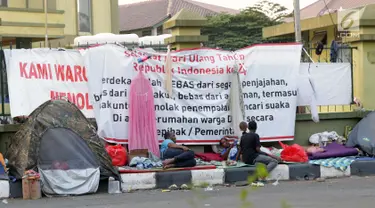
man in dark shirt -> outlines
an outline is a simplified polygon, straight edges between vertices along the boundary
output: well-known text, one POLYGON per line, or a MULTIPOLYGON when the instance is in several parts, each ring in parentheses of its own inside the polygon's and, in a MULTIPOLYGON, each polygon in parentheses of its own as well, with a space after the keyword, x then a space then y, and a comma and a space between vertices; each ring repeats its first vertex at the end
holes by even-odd
POLYGON ((259 134, 255 133, 257 128, 257 123, 254 121, 250 121, 248 124, 249 133, 245 133, 241 138, 240 149, 242 155, 242 159, 244 163, 248 164, 253 165, 257 163, 262 163, 266 165, 268 173, 269 173, 274 169, 277 167, 279 158, 275 156, 266 154, 260 150, 261 147, 259 134))
MULTIPOLYGON (((245 134, 247 133, 248 129, 248 125, 245 121, 241 121, 243 122, 240 122, 239 127, 242 133, 242 136, 245 134)), ((240 148, 241 148, 240 145, 239 146, 238 144, 238 150, 236 160, 237 162, 240 159, 242 162, 242 156, 240 148)), ((241 141, 241 139, 243 137, 241 137, 240 136, 239 145, 241 141)))

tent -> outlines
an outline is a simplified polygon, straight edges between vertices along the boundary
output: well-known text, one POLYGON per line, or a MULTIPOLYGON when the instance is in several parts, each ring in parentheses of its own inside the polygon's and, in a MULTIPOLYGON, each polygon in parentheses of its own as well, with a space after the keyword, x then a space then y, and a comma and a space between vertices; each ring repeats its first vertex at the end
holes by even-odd
POLYGON ((353 129, 350 133, 348 137, 348 140, 346 144, 347 147, 357 147, 359 148, 366 153, 371 156, 375 156, 375 112, 371 112, 364 117, 353 129))
POLYGON ((67 101, 59 100, 53 100, 44 103, 31 113, 28 119, 14 136, 6 156, 9 162, 9 173, 17 178, 21 178, 25 170, 33 169, 38 171, 41 175, 43 192, 48 195, 69 195, 91 193, 96 192, 99 182, 100 176, 103 178, 113 177, 120 180, 119 172, 112 166, 112 162, 110 157, 106 151, 103 140, 97 135, 95 129, 90 123, 79 109, 73 104, 67 101))

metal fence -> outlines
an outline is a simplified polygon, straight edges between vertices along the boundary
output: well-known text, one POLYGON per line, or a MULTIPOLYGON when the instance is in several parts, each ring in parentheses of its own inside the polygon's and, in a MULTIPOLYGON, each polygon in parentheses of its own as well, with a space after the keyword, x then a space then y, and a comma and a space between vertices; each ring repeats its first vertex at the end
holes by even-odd
MULTIPOLYGON (((1 101, 0 124, 5 122, 3 117, 10 116, 10 112, 9 97, 7 77, 5 59, 3 51, 3 46, 0 41, 1 56, 0 57, 2 73, 0 73, 0 78, 1 86, 0 93, 1 101)), ((301 62, 330 62, 330 48, 324 48, 322 52, 319 56, 315 54, 316 48, 305 48, 301 56, 301 62)), ((352 77, 353 81, 353 50, 357 48, 349 47, 340 48, 341 52, 337 58, 336 62, 345 62, 351 64, 352 77)), ((167 52, 167 46, 161 43, 157 44, 153 44, 149 45, 133 43, 117 43, 119 44, 128 48, 128 49, 143 48, 151 48, 158 52, 167 52)), ((342 112, 353 111, 353 105, 335 105, 333 106, 318 106, 320 112, 342 112)), ((35 44, 31 43, 27 43, 19 44, 25 47, 30 48, 35 48, 44 47, 44 43, 35 44)), ((302 106, 297 109, 297 113, 310 113, 309 107, 302 106)), ((59 43, 51 44, 47 47, 52 48, 74 48, 72 47, 64 47, 59 43)), ((90 47, 90 44, 83 44, 76 47, 77 48, 81 48, 90 47)), ((13 50, 15 45, 11 43, 5 47, 13 50)), ((216 46, 211 44, 204 47, 213 48, 220 48, 216 46)), ((274 43, 276 42, 269 41, 265 43, 274 43)), ((223 48, 226 50, 234 50, 232 49, 227 49, 223 48)), ((353 86, 353 82, 352 80, 352 88, 353 86)))

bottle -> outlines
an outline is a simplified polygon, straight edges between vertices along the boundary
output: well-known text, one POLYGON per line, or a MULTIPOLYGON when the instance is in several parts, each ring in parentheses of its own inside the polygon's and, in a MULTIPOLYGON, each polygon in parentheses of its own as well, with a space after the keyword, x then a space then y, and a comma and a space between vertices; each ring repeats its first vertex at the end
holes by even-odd
POLYGON ((234 140, 234 144, 233 148, 231 148, 229 153, 228 156, 228 161, 232 161, 231 160, 236 157, 238 151, 237 144, 237 139, 235 142, 234 140))
POLYGON ((112 177, 110 177, 108 181, 108 193, 111 194, 117 194, 121 193, 120 186, 120 182, 116 180, 112 177))

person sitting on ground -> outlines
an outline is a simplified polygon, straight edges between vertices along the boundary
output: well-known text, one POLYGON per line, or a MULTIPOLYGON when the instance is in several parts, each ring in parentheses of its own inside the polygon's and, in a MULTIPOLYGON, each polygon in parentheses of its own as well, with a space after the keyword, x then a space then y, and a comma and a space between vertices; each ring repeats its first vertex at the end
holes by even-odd
POLYGON ((236 138, 238 137, 224 136, 220 141, 220 146, 222 149, 220 153, 220 155, 223 160, 227 160, 229 156, 229 160, 231 160, 236 161, 238 149, 237 146, 237 141, 230 142, 229 138, 236 138))
POLYGON ((174 142, 176 142, 176 138, 174 133, 172 132, 166 132, 164 135, 164 140, 161 145, 161 159, 165 161, 163 161, 163 167, 165 168, 182 167, 193 167, 196 165, 195 154, 192 150, 185 146, 178 145, 174 142))
MULTIPOLYGON (((241 152, 238 155, 242 154, 242 158, 243 162, 250 165, 254 165, 257 163, 261 163, 266 165, 268 173, 269 173, 277 167, 278 163, 281 159, 273 155, 269 155, 265 153, 260 150, 261 146, 260 139, 259 135, 256 133, 257 127, 257 123, 254 121, 250 121, 248 125, 249 133, 244 134, 241 138, 240 149, 241 152)), ((252 185, 263 186, 264 186, 263 182, 265 181, 265 178, 259 178, 259 181, 252 185)))

